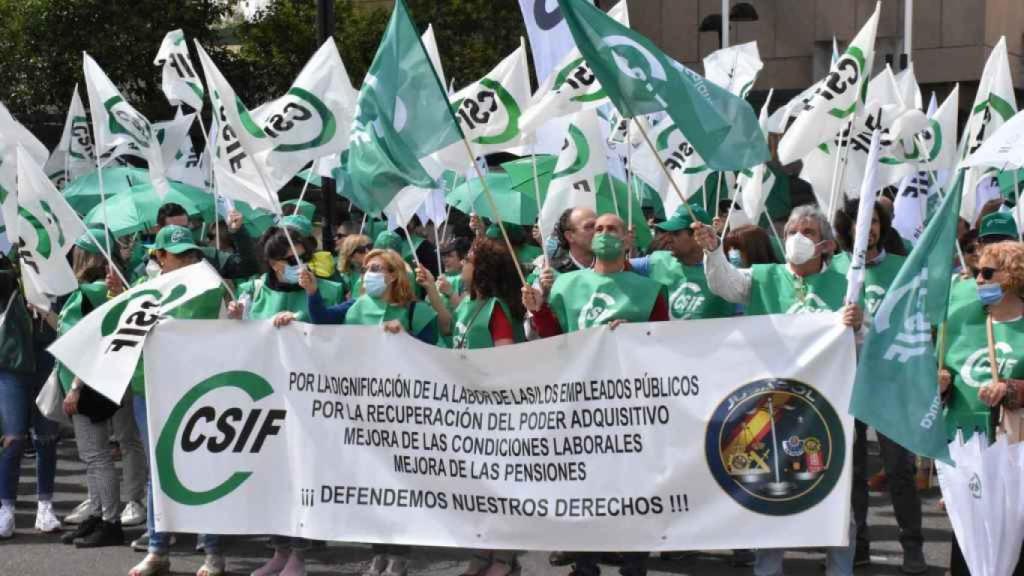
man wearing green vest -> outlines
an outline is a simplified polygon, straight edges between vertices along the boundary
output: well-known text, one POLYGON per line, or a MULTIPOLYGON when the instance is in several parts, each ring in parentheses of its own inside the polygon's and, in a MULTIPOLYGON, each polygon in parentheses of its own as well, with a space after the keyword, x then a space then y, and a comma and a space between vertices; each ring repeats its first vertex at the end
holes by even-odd
MULTIPOLYGON (((815 207, 805 205, 793 209, 785 227, 786 264, 756 264, 749 269, 736 269, 726 258, 717 235, 711 227, 700 223, 694 223, 695 239, 705 252, 705 270, 711 291, 731 302, 746 305, 746 315, 808 313, 842 310, 841 323, 860 331, 863 321, 863 314, 858 303, 845 304, 846 277, 828 264, 828 256, 836 249, 833 234, 825 215, 815 207)), ((851 517, 850 546, 829 548, 827 554, 827 575, 849 575, 853 572, 856 524, 851 517)), ((754 573, 760 576, 781 576, 784 553, 782 549, 764 549, 756 551, 754 573)))
MULTIPOLYGON (((904 554, 901 572, 908 574, 920 574, 928 571, 923 550, 921 502, 916 487, 916 456, 883 435, 878 433, 880 453, 891 499, 899 528, 899 538, 904 554)), ((874 208, 868 240, 864 284, 863 305, 866 311, 865 324, 870 324, 887 291, 895 279, 906 259, 904 255, 888 252, 884 246, 893 233, 889 212, 879 202, 874 208)), ((853 453, 853 487, 852 494, 854 517, 857 527, 857 546, 855 554, 855 567, 870 563, 870 541, 867 517, 869 502, 867 466, 867 426, 857 420, 853 453)), ((835 229, 842 252, 832 259, 832 267, 845 275, 851 262, 848 253, 853 250, 859 201, 851 200, 836 214, 835 229)), ((902 244, 889 242, 890 247, 902 253, 902 244)))
MULTIPOLYGON (((523 286, 523 305, 532 314, 531 326, 542 338, 608 324, 612 329, 625 322, 667 321, 669 317, 664 287, 654 281, 627 270, 626 249, 627 230, 624 221, 614 214, 603 214, 594 221, 591 248, 594 258, 593 268, 589 268, 562 273, 554 280, 548 301, 544 301, 542 290, 532 286, 523 286)), ((582 553, 568 555, 574 563, 572 574, 579 576, 596 576, 601 572, 597 564, 601 554, 582 553)), ((623 563, 620 573, 624 576, 644 576, 647 571, 646 565, 647 553, 622 553, 623 563)), ((562 563, 560 558, 551 561, 562 563)))
MULTIPOLYGON (((654 240, 655 251, 648 256, 630 259, 630 267, 632 271, 656 281, 666 288, 671 320, 681 320, 728 317, 733 315, 736 306, 709 291, 703 267, 703 250, 694 240, 692 227, 693 219, 685 206, 681 206, 667 221, 654 225, 660 233, 654 240)), ((692 204, 693 213, 702 224, 711 224, 711 218, 700 205, 692 204)))

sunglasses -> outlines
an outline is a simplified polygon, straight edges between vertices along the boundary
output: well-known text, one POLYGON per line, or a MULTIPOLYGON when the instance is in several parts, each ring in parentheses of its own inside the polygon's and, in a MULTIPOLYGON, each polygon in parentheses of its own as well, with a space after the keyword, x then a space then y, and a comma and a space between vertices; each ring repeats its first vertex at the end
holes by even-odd
POLYGON ((963 253, 966 255, 974 255, 977 251, 977 247, 974 243, 963 248, 963 253))
POLYGON ((362 253, 366 253, 371 249, 371 245, 364 245, 356 248, 352 251, 352 254, 362 253))
POLYGON ((289 265, 293 266, 297 266, 301 263, 308 263, 310 260, 310 256, 306 254, 302 254, 297 261, 296 256, 291 255, 286 258, 281 259, 289 265))
POLYGON ((984 280, 988 281, 992 280, 995 274, 998 270, 994 268, 988 267, 983 267, 978 270, 977 275, 980 275, 984 280))
POLYGON ((367 272, 380 273, 390 273, 393 271, 385 265, 374 263, 367 267, 367 272))

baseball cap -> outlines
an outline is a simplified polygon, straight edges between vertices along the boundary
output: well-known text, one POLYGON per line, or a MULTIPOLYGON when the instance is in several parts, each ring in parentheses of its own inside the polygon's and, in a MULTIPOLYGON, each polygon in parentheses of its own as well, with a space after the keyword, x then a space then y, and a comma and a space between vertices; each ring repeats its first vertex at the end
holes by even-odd
POLYGON ((102 254, 101 245, 105 250, 108 246, 115 247, 114 240, 108 236, 102 228, 89 228, 86 232, 75 241, 74 245, 87 252, 93 254, 102 254))
MULTIPOLYGON (((675 232, 681 230, 690 229, 693 222, 690 213, 685 205, 679 207, 673 215, 667 221, 656 224, 655 227, 662 231, 669 232, 675 232)), ((712 220, 703 207, 695 204, 690 204, 690 208, 698 221, 710 226, 712 220)))
POLYGON ((313 232, 313 226, 311 221, 307 218, 301 215, 290 215, 282 218, 280 222, 281 226, 291 229, 306 237, 312 236, 313 232))
POLYGON ((177 225, 167 225, 162 228, 157 235, 154 243, 151 249, 158 250, 164 250, 172 254, 178 255, 191 250, 198 250, 201 248, 195 244, 194 245, 192 231, 188 228, 177 225))
POLYGON ((979 229, 978 238, 1005 237, 1009 239, 1018 239, 1018 228, 1011 213, 1005 212, 995 212, 985 216, 982 220, 979 229))

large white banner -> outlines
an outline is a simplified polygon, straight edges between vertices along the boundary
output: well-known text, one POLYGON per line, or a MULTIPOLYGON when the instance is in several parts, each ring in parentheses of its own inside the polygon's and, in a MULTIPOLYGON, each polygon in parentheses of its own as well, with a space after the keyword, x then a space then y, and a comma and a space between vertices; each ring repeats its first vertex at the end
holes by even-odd
POLYGON ((846 413, 855 367, 853 335, 833 314, 623 325, 613 332, 606 327, 510 347, 458 352, 424 345, 406 335, 386 335, 380 327, 337 327, 296 324, 276 330, 267 322, 166 320, 153 331, 144 347, 156 520, 158 530, 223 534, 269 533, 327 540, 509 549, 635 551, 844 545, 849 521, 852 420, 846 413))

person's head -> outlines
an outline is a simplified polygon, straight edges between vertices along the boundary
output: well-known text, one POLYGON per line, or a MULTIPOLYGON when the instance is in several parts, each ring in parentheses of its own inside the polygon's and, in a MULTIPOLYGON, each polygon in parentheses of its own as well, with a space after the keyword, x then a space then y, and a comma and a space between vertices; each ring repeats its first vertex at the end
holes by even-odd
POLYGON ((994 198, 984 203, 978 213, 975 223, 975 228, 980 228, 983 222, 989 215, 1001 212, 1003 204, 1002 198, 994 198))
MULTIPOLYGON (((857 214, 859 209, 859 199, 852 199, 847 201, 844 207, 836 212, 834 228, 839 247, 845 252, 852 252, 855 239, 856 223, 857 214)), ((887 238, 892 232, 891 219, 890 214, 881 203, 876 202, 873 211, 871 224, 868 239, 868 250, 883 249, 883 239, 887 238)))
MULTIPOLYGON (((515 224, 503 222, 504 227, 510 243, 514 246, 518 247, 526 243, 528 239, 528 234, 526 229, 522 226, 515 224)), ((500 226, 496 223, 491 223, 485 231, 485 235, 490 238, 497 240, 503 240, 500 226)))
POLYGON ((159 266, 162 273, 167 273, 201 261, 203 257, 199 247, 194 244, 191 230, 183 225, 169 224, 162 227, 156 236, 152 254, 159 266))
POLYGON ((613 263, 622 261, 625 257, 626 249, 627 230, 624 221, 617 215, 609 213, 599 216, 595 221, 591 249, 597 259, 603 262, 613 263))
POLYGON ((832 253, 835 248, 835 243, 832 229, 825 215, 816 207, 809 205, 802 205, 793 209, 784 229, 786 256, 791 264, 798 266, 832 253))
POLYGON ((525 314, 520 295, 520 287, 515 262, 504 243, 487 237, 478 237, 472 244, 461 270, 462 279, 469 295, 472 299, 500 298, 508 305, 514 317, 511 321, 520 322, 525 314))
POLYGON ((758 226, 746 225, 735 229, 728 233, 725 239, 724 248, 731 263, 736 267, 747 268, 755 264, 780 263, 772 245, 771 238, 768 232, 758 226))
POLYGON ((352 234, 345 237, 340 244, 338 251, 338 270, 343 273, 347 273, 354 270, 361 271, 363 267, 363 262, 366 255, 372 248, 373 244, 369 237, 361 234, 352 234))
POLYGON ((654 249, 671 251, 678 258, 685 258, 702 252, 701 247, 693 240, 693 231, 691 227, 694 222, 693 216, 704 225, 711 225, 711 218, 701 206, 692 203, 689 208, 681 205, 667 221, 656 224, 655 228, 658 233, 654 242, 654 249))
POLYGON ((188 214, 184 208, 178 204, 169 202, 162 205, 159 209, 157 215, 157 226, 161 229, 166 226, 170 225, 174 225, 188 228, 190 223, 188 214))
POLYGON ((273 275, 278 283, 297 284, 299 274, 304 263, 309 261, 314 251, 309 239, 286 227, 272 227, 266 232, 261 240, 263 257, 263 263, 269 273, 273 275), (291 249, 294 244, 294 253, 291 249))
MULTIPOLYGON (((965 272, 970 272, 973 277, 976 273, 981 249, 981 245, 978 238, 978 230, 971 229, 959 236, 958 241, 961 252, 967 269, 965 272)), ((959 258, 956 256, 956 262, 959 263, 959 258)))
POLYGON ((1018 240, 1018 227, 1011 213, 1005 212, 992 212, 983 217, 978 228, 978 238, 980 243, 984 245, 1018 240))
POLYGON ((560 248, 564 250, 575 250, 581 253, 590 254, 596 219, 596 213, 588 208, 572 208, 564 211, 556 224, 555 235, 558 240, 560 248))
POLYGON ((416 299, 411 282, 407 273, 405 261, 398 252, 388 249, 374 249, 366 255, 364 262, 364 271, 362 285, 363 293, 374 298, 380 298, 390 304, 401 305, 407 305, 416 299))
POLYGON ((460 273, 462 269, 470 249, 471 243, 469 239, 462 237, 457 237, 448 241, 440 250, 444 272, 450 274, 460 273))
POLYGON ((381 231, 374 241, 373 248, 379 250, 392 250, 400 253, 402 246, 404 237, 399 235, 398 231, 381 231))
POLYGON ((334 236, 334 245, 336 253, 340 256, 342 242, 348 237, 352 235, 356 235, 360 233, 360 227, 358 222, 346 221, 340 224, 336 229, 334 236))
MULTIPOLYGON (((78 283, 89 283, 104 279, 107 271, 107 261, 100 247, 106 250, 108 237, 102 229, 92 228, 75 241, 72 256, 72 268, 78 283)), ((109 239, 112 252, 111 256, 123 271, 122 259, 116 243, 109 239)))
POLYGON ((1024 289, 1024 244, 1017 242, 1003 242, 984 246, 981 251, 976 276, 979 298, 983 304, 989 305, 997 304, 1007 297, 1020 298, 1024 289))

